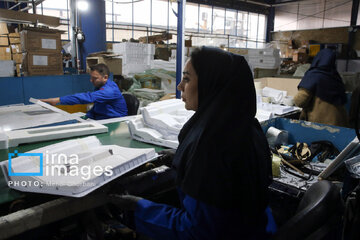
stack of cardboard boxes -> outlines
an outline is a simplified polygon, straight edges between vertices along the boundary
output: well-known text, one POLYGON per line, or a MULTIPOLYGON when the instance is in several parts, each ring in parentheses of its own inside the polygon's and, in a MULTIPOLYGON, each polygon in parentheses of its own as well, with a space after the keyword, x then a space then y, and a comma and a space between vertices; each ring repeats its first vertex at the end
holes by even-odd
POLYGON ((36 28, 28 28, 18 33, 9 33, 6 23, 0 23, 0 60, 5 71, 5 64, 7 73, 0 74, 0 76, 14 76, 14 68, 16 65, 16 75, 21 76, 22 71, 26 76, 37 75, 63 75, 61 48, 62 50, 61 41, 61 32, 57 30, 36 28))
POLYGON ((122 59, 117 54, 113 54, 108 52, 99 52, 95 53, 90 53, 86 59, 87 72, 90 73, 90 67, 94 65, 102 63, 107 65, 110 71, 111 72, 115 75, 122 75, 122 59))
POLYGON ((61 35, 60 31, 51 29, 32 28, 28 28, 20 32, 21 45, 23 53, 23 70, 25 75, 63 75, 63 70, 61 48, 61 35))
POLYGON ((288 43, 285 55, 285 58, 291 58, 294 62, 298 62, 303 63, 307 62, 308 56, 308 51, 309 41, 302 41, 300 46, 298 49, 297 47, 294 40, 289 40, 288 43))

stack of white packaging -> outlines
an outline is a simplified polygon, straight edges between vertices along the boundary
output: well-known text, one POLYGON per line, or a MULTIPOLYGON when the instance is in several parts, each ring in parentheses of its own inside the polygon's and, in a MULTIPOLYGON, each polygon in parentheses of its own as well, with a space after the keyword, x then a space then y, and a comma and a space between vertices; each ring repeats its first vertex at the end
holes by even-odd
POLYGON ((279 49, 268 48, 266 49, 248 49, 248 62, 252 69, 256 68, 271 69, 275 69, 279 67, 281 62, 280 60, 279 49))
POLYGON ((155 50, 155 45, 153 44, 134 43, 130 42, 126 42, 120 43, 113 44, 113 53, 122 55, 122 71, 125 76, 131 73, 138 73, 151 68, 151 63, 154 58, 155 50))
POLYGON ((130 134, 134 139, 145 142, 176 149, 179 144, 177 138, 180 131, 183 126, 194 113, 194 111, 184 109, 186 104, 179 99, 170 99, 165 101, 154 102, 145 107, 140 109, 141 114, 134 119, 129 121, 128 125, 130 134))
POLYGON ((166 61, 158 59, 154 60, 153 59, 151 66, 152 69, 164 69, 168 71, 176 71, 176 60, 174 59, 169 60, 171 61, 166 61))

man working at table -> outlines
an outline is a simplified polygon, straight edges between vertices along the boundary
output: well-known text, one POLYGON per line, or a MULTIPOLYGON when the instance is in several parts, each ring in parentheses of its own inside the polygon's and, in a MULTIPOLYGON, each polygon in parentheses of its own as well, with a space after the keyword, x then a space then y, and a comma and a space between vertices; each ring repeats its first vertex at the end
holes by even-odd
POLYGON ((112 81, 108 79, 110 72, 108 67, 104 64, 98 64, 90 67, 91 72, 90 81, 94 85, 95 89, 93 92, 81 93, 59 97, 45 99, 41 99, 41 101, 54 105, 58 104, 65 105, 86 104, 90 103, 94 103, 93 107, 87 112, 86 117, 97 120, 112 118, 118 117, 127 116, 127 106, 125 100, 120 91, 117 85, 112 81))

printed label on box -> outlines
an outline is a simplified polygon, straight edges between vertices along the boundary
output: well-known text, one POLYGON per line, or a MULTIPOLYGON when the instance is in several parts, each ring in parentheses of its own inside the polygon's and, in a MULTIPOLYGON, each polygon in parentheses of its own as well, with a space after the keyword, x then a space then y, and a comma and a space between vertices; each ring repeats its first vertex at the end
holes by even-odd
POLYGON ((6 48, 6 52, 9 53, 10 53, 10 48, 6 48))
POLYGON ((42 41, 42 48, 47 49, 55 49, 56 51, 56 39, 41 39, 42 41))
POLYGON ((43 66, 47 66, 48 64, 48 56, 45 56, 33 55, 33 65, 43 66))

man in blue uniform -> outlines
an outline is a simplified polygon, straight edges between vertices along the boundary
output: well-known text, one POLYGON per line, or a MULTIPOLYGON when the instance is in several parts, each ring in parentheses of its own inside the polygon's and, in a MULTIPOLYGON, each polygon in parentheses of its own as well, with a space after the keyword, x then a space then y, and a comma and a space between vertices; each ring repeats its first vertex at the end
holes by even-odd
POLYGON ((90 67, 91 73, 90 81, 91 81, 95 88, 94 92, 80 93, 55 98, 41 99, 41 100, 52 105, 60 104, 65 105, 86 104, 90 103, 94 103, 92 109, 87 112, 86 117, 97 120, 112 118, 118 117, 127 116, 128 114, 127 108, 125 100, 120 91, 116 83, 108 79, 110 72, 108 68, 105 64, 98 64, 90 67))

